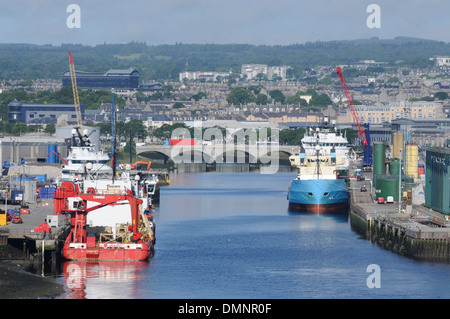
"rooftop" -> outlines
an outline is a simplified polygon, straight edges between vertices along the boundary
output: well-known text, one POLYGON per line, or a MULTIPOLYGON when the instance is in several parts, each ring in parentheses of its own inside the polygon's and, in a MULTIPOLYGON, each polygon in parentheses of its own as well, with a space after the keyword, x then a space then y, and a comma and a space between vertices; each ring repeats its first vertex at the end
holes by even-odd
MULTIPOLYGON (((77 78, 78 76, 83 77, 90 77, 109 76, 107 77, 116 76, 139 76, 139 72, 136 70, 131 68, 129 69, 111 69, 104 73, 100 72, 95 72, 75 71, 77 78)), ((70 77, 70 71, 66 70, 63 74, 64 77, 70 77)))

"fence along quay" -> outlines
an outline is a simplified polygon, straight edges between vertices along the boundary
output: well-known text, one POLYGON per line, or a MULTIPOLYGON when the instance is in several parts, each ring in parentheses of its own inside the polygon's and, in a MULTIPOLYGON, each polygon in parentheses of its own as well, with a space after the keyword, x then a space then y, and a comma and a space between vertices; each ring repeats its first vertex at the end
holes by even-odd
MULTIPOLYGON (((351 226, 353 230, 362 235, 368 240, 379 244, 380 246, 404 256, 416 259, 439 262, 450 263, 450 223, 448 220, 449 216, 420 205, 410 205, 399 213, 397 204, 380 204, 374 203, 370 195, 371 191, 363 192, 359 192, 363 182, 351 180, 350 217, 351 226)), ((364 186, 368 185, 366 180, 364 186)))

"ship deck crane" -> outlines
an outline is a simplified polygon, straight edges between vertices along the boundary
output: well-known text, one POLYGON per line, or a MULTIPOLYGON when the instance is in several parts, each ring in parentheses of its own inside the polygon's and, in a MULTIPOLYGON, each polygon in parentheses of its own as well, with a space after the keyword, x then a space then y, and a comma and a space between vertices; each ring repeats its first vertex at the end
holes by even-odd
POLYGON ((372 153, 370 139, 370 131, 368 123, 361 125, 360 118, 350 93, 347 87, 343 74, 341 67, 337 67, 336 72, 340 78, 347 100, 350 109, 352 114, 353 120, 358 131, 364 151, 363 164, 364 167, 371 167, 373 162, 372 161, 372 153), (364 130, 363 125, 365 128, 364 130))
POLYGON ((68 52, 69 56, 69 64, 72 87, 72 88, 74 99, 75 108, 77 120, 77 124, 79 128, 82 135, 84 134, 83 130, 82 119, 80 104, 77 86, 74 61, 72 56, 72 52, 70 51, 68 52))
POLYGON ((87 194, 81 193, 78 185, 70 181, 64 181, 61 186, 57 188, 55 195, 55 200, 54 211, 55 215, 65 215, 70 216, 71 230, 66 242, 73 240, 76 242, 85 242, 87 237, 86 224, 87 226, 87 214, 90 212, 108 205, 123 205, 123 201, 128 201, 131 211, 132 225, 129 227, 133 234, 133 240, 137 242, 141 239, 142 234, 139 230, 140 216, 138 204, 142 204, 142 199, 136 198, 130 190, 127 190, 126 194, 97 194, 96 189, 89 189, 87 194), (88 208, 87 201, 97 202, 97 205, 88 208))
MULTIPOLYGON (((62 251, 65 259, 72 260, 114 260, 129 261, 133 260, 140 261, 148 260, 153 253, 155 241, 155 230, 151 214, 146 214, 141 207, 143 200, 135 196, 131 190, 127 189, 119 194, 90 188, 85 192, 81 191, 79 185, 71 181, 65 181, 56 189, 54 207, 54 214, 65 216, 70 225, 70 231, 66 238, 62 251), (105 229, 104 233, 96 234, 90 233, 87 215, 93 211, 107 206, 128 205, 130 209, 131 219, 131 224, 127 221, 119 225, 120 229, 113 232, 105 229)), ((121 216, 127 219, 126 212, 120 212, 121 216)))

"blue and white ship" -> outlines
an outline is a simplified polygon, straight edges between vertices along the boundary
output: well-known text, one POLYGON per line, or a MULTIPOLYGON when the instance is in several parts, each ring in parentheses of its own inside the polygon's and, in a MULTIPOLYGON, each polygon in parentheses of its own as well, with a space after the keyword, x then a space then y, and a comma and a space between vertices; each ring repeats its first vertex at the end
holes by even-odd
POLYGON ((336 132, 334 128, 325 127, 325 128, 310 129, 310 133, 301 140, 300 152, 290 157, 291 164, 298 168, 297 178, 293 180, 289 188, 288 197, 290 209, 305 212, 317 214, 348 214, 349 191, 345 181, 344 176, 348 176, 349 162, 349 152, 347 139, 336 132))

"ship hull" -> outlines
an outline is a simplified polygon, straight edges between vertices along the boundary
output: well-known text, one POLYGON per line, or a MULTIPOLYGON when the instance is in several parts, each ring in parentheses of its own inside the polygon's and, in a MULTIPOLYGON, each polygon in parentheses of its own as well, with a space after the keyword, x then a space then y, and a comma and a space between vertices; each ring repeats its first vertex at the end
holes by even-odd
POLYGON ((94 261, 145 261, 149 259, 153 253, 154 249, 152 241, 148 241, 137 244, 120 243, 108 244, 104 244, 98 247, 90 247, 83 243, 78 244, 66 243, 63 248, 63 255, 67 260, 94 261))
POLYGON ((341 179, 329 180, 301 180, 297 179, 292 181, 288 194, 289 204, 289 208, 292 210, 315 214, 348 214, 349 198, 349 193, 345 181, 341 179))

